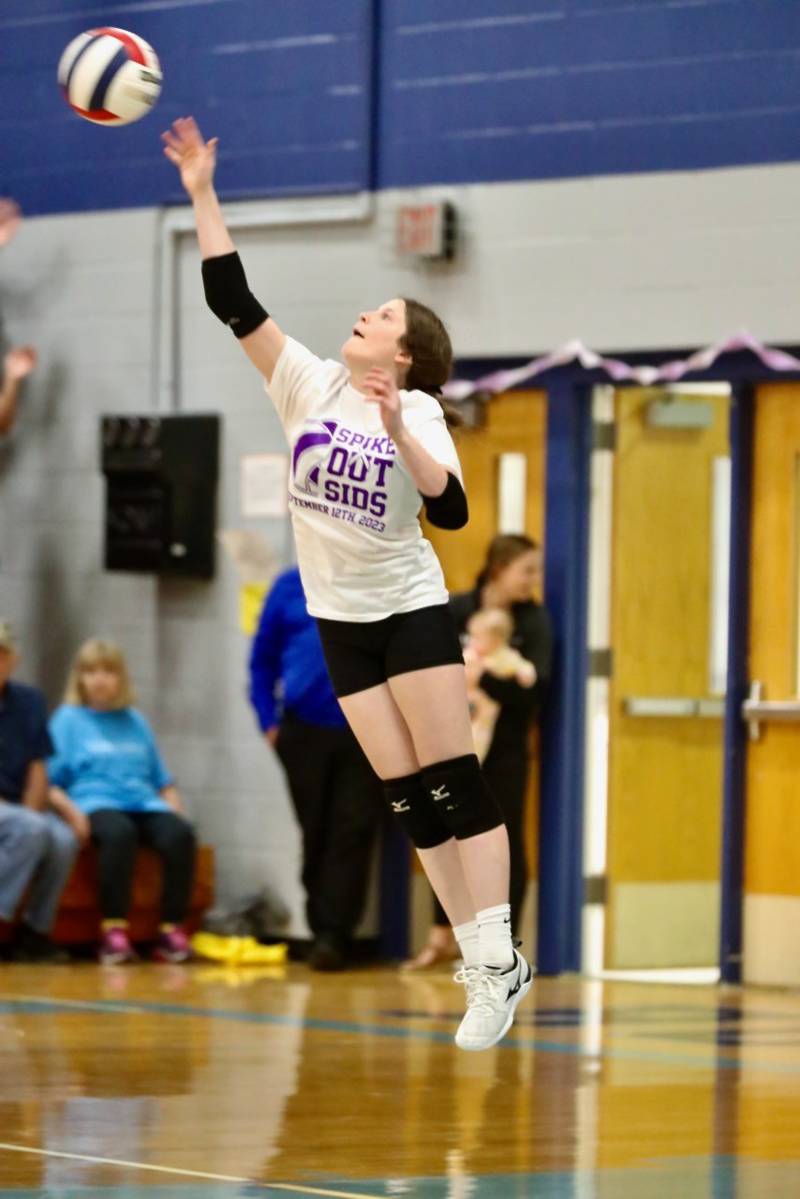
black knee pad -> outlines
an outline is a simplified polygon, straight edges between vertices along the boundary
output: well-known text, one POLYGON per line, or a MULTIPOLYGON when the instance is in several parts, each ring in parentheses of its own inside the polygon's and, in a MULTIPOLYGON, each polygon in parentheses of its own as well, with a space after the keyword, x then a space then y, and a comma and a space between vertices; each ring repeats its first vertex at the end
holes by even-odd
POLYGON ((384 794, 391 811, 400 823, 415 847, 422 849, 432 848, 450 839, 454 834, 431 803, 420 773, 415 774, 382 782, 384 794))
POLYGON ((504 820, 497 801, 486 782, 476 754, 469 754, 425 767, 421 772, 426 790, 432 801, 435 811, 457 839, 461 840, 489 831, 503 824, 504 820))

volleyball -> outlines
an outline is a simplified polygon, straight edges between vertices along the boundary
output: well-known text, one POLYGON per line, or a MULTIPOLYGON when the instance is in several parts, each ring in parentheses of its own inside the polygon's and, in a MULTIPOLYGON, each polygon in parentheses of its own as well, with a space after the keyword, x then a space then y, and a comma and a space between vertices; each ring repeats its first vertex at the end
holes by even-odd
POLYGON ((151 46, 136 34, 114 27, 103 27, 84 32, 69 43, 62 55, 58 68, 58 80, 68 104, 78 115, 91 122, 108 126, 129 124, 146 115, 157 101, 161 90, 162 76, 159 60, 151 46))

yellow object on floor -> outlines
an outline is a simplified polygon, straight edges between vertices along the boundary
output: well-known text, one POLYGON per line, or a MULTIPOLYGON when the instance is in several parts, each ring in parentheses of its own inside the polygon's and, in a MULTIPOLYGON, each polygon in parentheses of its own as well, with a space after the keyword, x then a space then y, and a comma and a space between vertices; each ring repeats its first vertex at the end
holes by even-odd
POLYGON ((286 943, 267 945, 261 943, 251 936, 223 936, 206 932, 198 932, 191 938, 191 945, 195 954, 199 957, 234 965, 270 965, 283 964, 287 961, 288 948, 286 943))

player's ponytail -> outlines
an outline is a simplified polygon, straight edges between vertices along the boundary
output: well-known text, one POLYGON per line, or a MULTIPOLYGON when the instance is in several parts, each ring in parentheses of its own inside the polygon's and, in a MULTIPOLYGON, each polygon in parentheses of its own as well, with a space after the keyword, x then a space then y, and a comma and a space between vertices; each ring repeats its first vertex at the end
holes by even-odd
POLYGON ((406 317, 406 332, 400 340, 401 348, 409 354, 412 360, 403 385, 406 390, 420 390, 436 398, 441 405, 447 423, 452 427, 462 423, 460 415, 454 407, 442 400, 442 388, 449 377, 452 366, 452 347, 449 335, 442 321, 430 308, 416 300, 404 298, 406 317))

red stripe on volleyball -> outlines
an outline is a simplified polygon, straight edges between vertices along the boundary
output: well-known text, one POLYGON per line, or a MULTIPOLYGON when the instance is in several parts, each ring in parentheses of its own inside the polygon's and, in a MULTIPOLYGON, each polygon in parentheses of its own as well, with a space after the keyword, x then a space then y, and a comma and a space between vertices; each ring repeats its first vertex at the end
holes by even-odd
POLYGON ((85 118, 96 121, 104 121, 119 120, 118 115, 105 109, 89 110, 81 108, 67 100, 67 102, 74 111, 85 118))
POLYGON ((103 27, 88 31, 94 35, 106 35, 115 38, 121 42, 126 49, 131 60, 142 65, 147 65, 145 56, 139 45, 129 34, 122 30, 112 27, 103 27))

